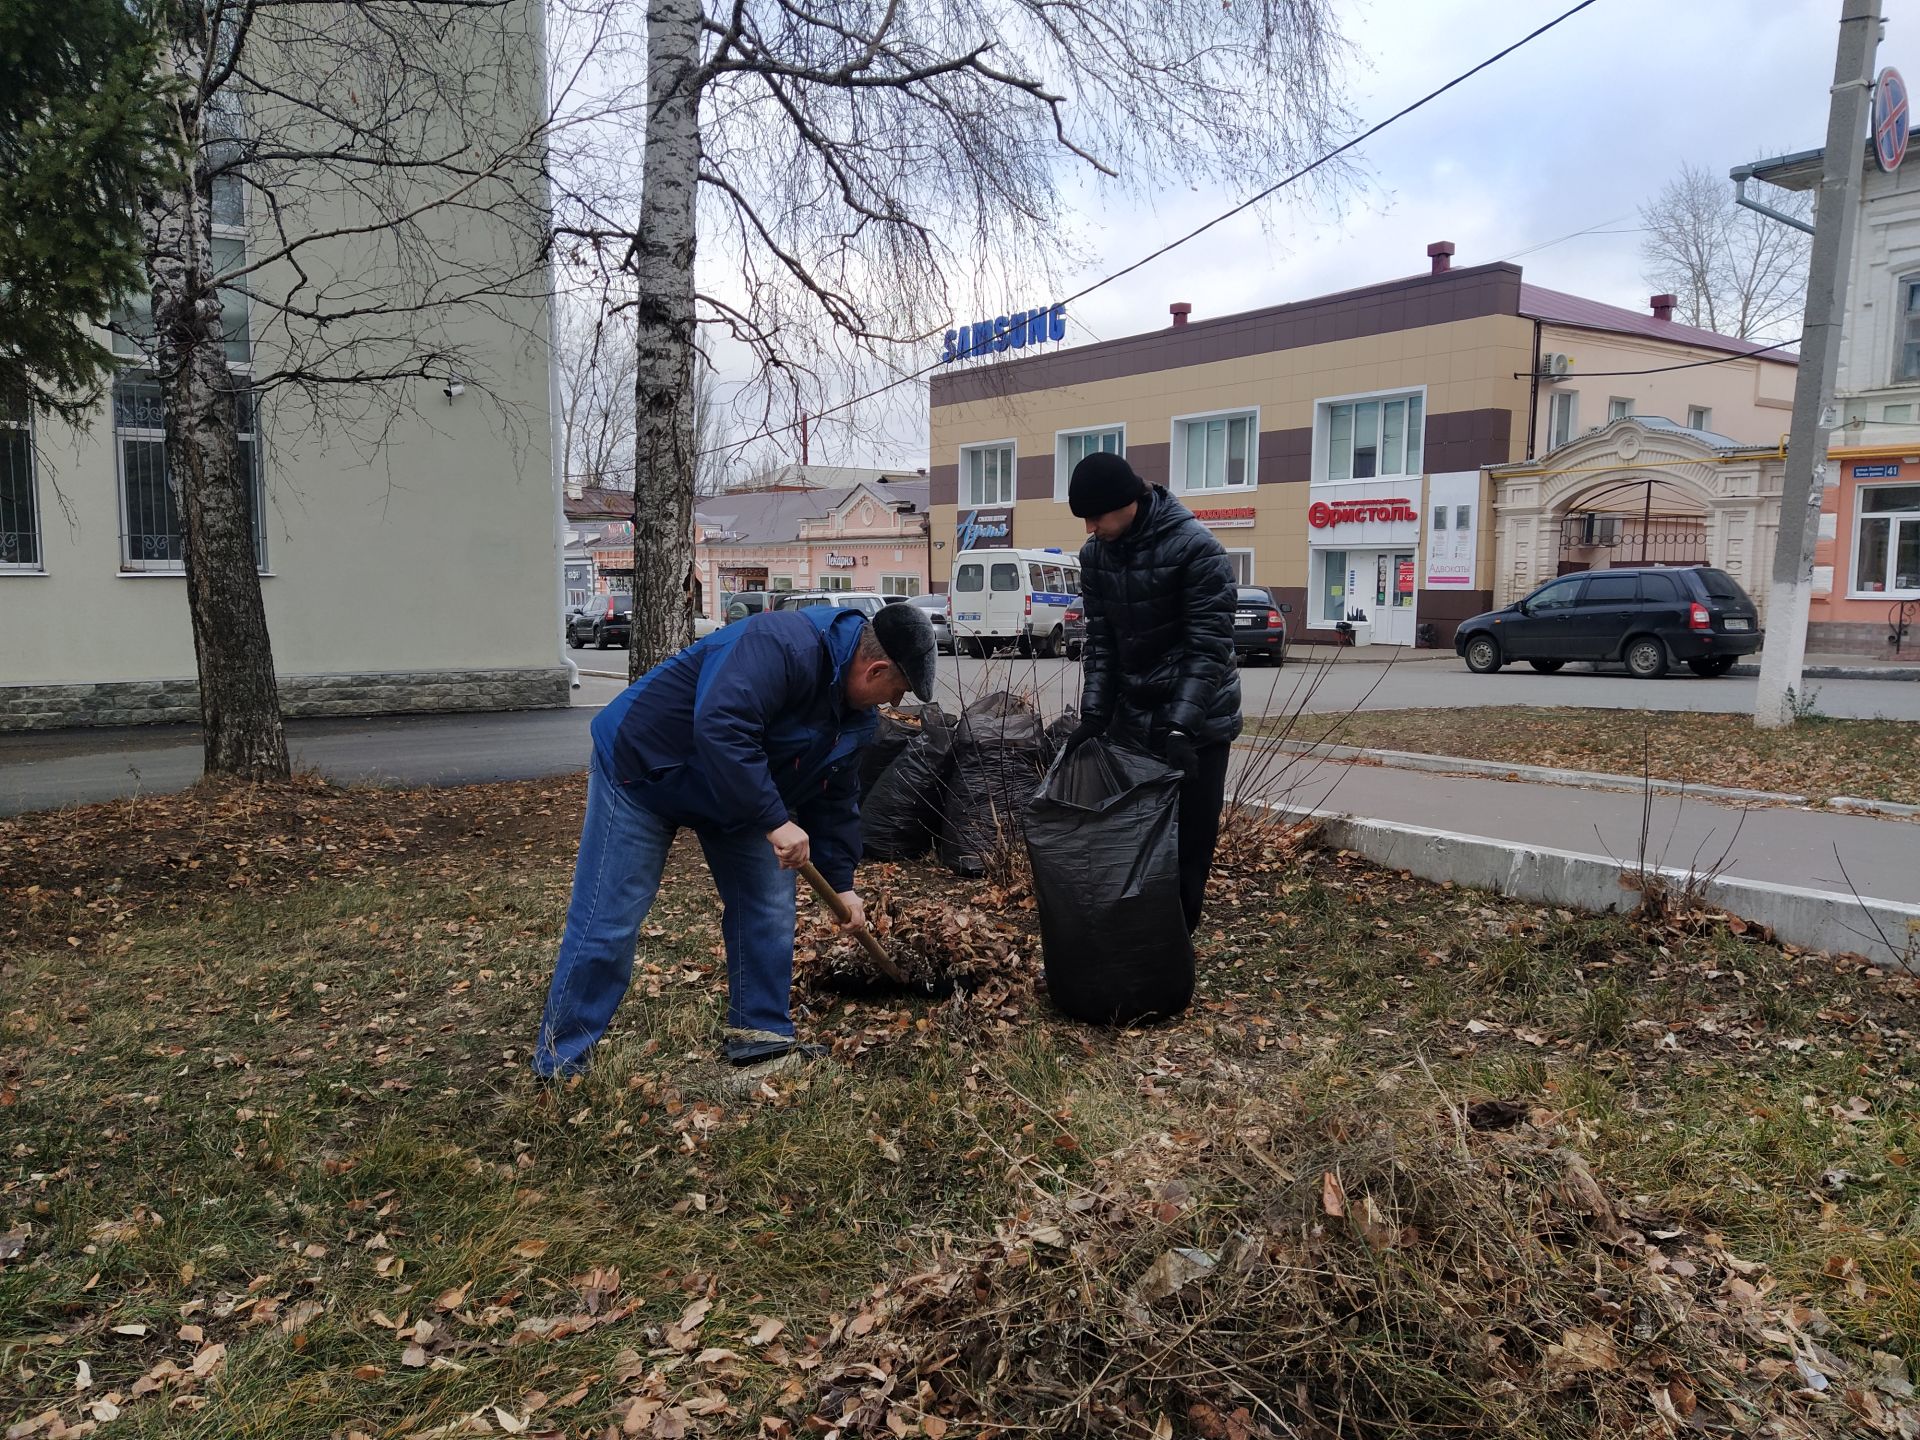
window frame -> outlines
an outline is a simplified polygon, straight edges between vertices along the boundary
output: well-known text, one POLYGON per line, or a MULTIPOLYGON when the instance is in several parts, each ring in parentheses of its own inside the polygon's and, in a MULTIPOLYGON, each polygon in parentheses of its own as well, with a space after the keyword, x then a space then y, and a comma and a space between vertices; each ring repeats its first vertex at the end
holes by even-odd
POLYGON ((1169 490, 1177 496, 1196 495, 1210 496, 1255 492, 1259 483, 1258 456, 1260 429, 1260 405, 1236 406, 1172 416, 1170 423, 1169 490), (1186 466, 1187 428, 1190 424, 1245 418, 1249 424, 1246 463, 1246 478, 1240 484, 1223 484, 1217 487, 1196 487, 1190 484, 1186 466))
POLYGON ((1871 601, 1895 601, 1920 599, 1920 586, 1896 588, 1901 528, 1909 525, 1920 528, 1920 509, 1902 510, 1870 510, 1866 508, 1865 495, 1869 490, 1907 488, 1911 482, 1897 482, 1889 485, 1859 485, 1855 492, 1856 505, 1853 520, 1853 548, 1849 556, 1847 598, 1871 601), (1865 525, 1877 521, 1887 522, 1889 531, 1886 560, 1882 573, 1886 588, 1877 591, 1857 589, 1861 579, 1859 571, 1865 525))
POLYGON ((1607 423, 1611 424, 1621 419, 1634 418, 1634 406, 1635 402, 1633 397, 1610 396, 1608 402, 1607 423))
POLYGON ((883 595, 899 595, 910 599, 920 595, 920 577, 912 574, 883 574, 879 579, 879 593, 883 595))
POLYGON ((816 586, 823 593, 849 592, 856 588, 851 574, 837 571, 831 571, 821 575, 816 586))
POLYGON ((1067 449, 1069 440, 1083 436, 1117 434, 1119 447, 1112 452, 1124 459, 1127 453, 1126 425, 1124 421, 1106 424, 1074 426, 1056 431, 1054 439, 1056 469, 1054 478, 1053 497, 1058 502, 1066 502, 1073 465, 1068 462, 1067 449))
POLYGON ((1892 384, 1920 384, 1920 302, 1920 271, 1909 271, 1896 279, 1896 298, 1901 302, 1896 308, 1896 325, 1895 348, 1892 360, 1892 384))
POLYGON ((1014 505, 1018 498, 1018 447, 1014 437, 962 444, 958 448, 958 483, 956 489, 959 510, 995 509, 1014 505), (976 500, 968 498, 968 488, 971 478, 969 471, 969 458, 971 454, 1001 449, 1007 451, 1006 486, 1007 495, 1004 500, 976 500))
POLYGON ((28 529, 25 533, 31 536, 34 558, 31 562, 9 559, 0 551, 0 574, 45 575, 45 540, 37 491, 37 447, 31 406, 22 398, 17 401, 18 413, 8 413, 6 402, 0 400, 0 430, 19 432, 24 440, 24 500, 28 529))
MULTIPOLYGON (((1310 483, 1339 485, 1369 483, 1378 480, 1417 480, 1429 473, 1426 468, 1425 430, 1432 415, 1428 387, 1424 384, 1318 397, 1314 400, 1310 483), (1376 463, 1373 475, 1336 477, 1333 472, 1335 412, 1342 407, 1354 407, 1364 404, 1381 406, 1376 432, 1376 463), (1391 403, 1419 401, 1419 469, 1407 469, 1408 441, 1413 431, 1403 418, 1400 440, 1401 469, 1386 472, 1380 468, 1385 457, 1386 429, 1385 407, 1391 403)), ((1352 439, 1349 435, 1349 473, 1353 469, 1351 458, 1352 439)))
MULTIPOLYGON (((185 522, 171 496, 170 467, 164 417, 165 395, 161 393, 157 402, 161 408, 158 425, 124 425, 117 393, 122 382, 159 385, 152 372, 142 366, 122 367, 109 390, 109 399, 119 522, 117 573, 121 578, 149 576, 184 576, 185 522), (133 535, 129 504, 127 443, 158 444, 161 465, 160 482, 176 512, 181 560, 135 556, 129 551, 133 535)), ((257 574, 271 578, 265 519, 266 494, 258 396, 248 392, 247 425, 236 433, 252 472, 254 541, 257 574)), ((229 373, 237 380, 250 379, 250 367, 229 366, 229 373)))
POLYGON ((1712 426, 1712 406, 1688 405, 1688 428, 1711 432, 1712 426))
POLYGON ((1243 586, 1259 586, 1256 576, 1256 551, 1254 547, 1223 547, 1234 569, 1236 588, 1243 586), (1245 561, 1245 572, 1243 577, 1240 562, 1243 556, 1245 561))
POLYGON ((1561 390, 1550 393, 1546 428, 1549 453, 1571 442, 1578 435, 1579 393, 1572 390, 1561 390), (1566 421, 1561 438, 1556 441, 1556 410, 1560 409, 1563 401, 1566 421))

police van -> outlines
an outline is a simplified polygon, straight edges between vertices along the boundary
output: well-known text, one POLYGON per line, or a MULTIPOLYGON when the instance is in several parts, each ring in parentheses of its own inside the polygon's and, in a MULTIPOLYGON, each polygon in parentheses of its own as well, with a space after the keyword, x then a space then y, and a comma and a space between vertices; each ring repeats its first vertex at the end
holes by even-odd
POLYGON ((1059 549, 996 548, 965 550, 956 555, 950 589, 950 623, 956 651, 982 658, 1000 646, 1013 645, 1022 656, 1058 657, 1079 640, 1080 574, 1078 558, 1059 549))

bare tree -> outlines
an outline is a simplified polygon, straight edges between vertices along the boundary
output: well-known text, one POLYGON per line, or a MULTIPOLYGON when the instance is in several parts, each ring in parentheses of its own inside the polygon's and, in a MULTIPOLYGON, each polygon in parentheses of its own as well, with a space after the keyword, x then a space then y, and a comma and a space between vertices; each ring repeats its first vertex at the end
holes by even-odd
POLYGON ((151 307, 119 317, 117 331, 140 348, 164 413, 168 483, 179 509, 209 774, 270 779, 289 767, 257 568, 254 452, 240 440, 257 409, 269 406, 282 437, 333 429, 373 450, 423 382, 488 389, 490 358, 468 340, 476 315, 508 316, 512 302, 545 296, 544 77, 528 61, 539 36, 536 0, 143 0, 161 52, 155 77, 188 162, 178 182, 149 188, 139 203, 151 307), (215 223, 246 238, 219 240, 215 223))
MULTIPOLYGON (((636 580, 631 669, 634 675, 687 642, 691 632, 691 505, 697 468, 691 385, 698 323, 717 324, 754 356, 769 410, 820 412, 846 399, 831 388, 849 360, 898 375, 911 372, 961 304, 1027 302, 1027 286, 1048 284, 1080 234, 1061 197, 1080 176, 1144 193, 1161 181, 1247 181, 1323 149, 1343 117, 1333 96, 1343 48, 1324 0, 943 0, 646 0, 644 22, 646 124, 636 217, 607 169, 580 177, 560 231, 574 261, 630 276, 636 292, 636 580)), ((638 0, 565 0, 606 39, 637 18, 638 0)))
MULTIPOLYGON (((1639 211, 1646 233, 1641 249, 1647 283, 1678 296, 1680 316, 1690 325, 1743 339, 1781 339, 1794 334, 1803 308, 1810 235, 1735 204, 1729 181, 1689 164, 1639 211)), ((1811 219, 1811 192, 1777 191, 1768 198, 1774 208, 1803 219, 1811 219)))

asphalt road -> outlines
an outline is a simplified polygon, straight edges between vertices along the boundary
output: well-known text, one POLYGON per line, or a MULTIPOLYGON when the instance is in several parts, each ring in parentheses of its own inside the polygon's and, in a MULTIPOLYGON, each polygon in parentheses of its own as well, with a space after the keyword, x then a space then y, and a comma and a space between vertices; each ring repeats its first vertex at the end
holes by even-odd
MULTIPOLYGON (((619 679, 587 676, 570 710, 289 722, 294 761, 344 783, 458 784, 566 773, 584 767, 590 714, 622 689, 619 679)), ((1688 674, 1659 681, 1636 681, 1619 674, 1572 670, 1548 677, 1528 671, 1475 677, 1454 657, 1383 664, 1312 658, 1297 657, 1281 669, 1251 668, 1242 672, 1246 710, 1257 715, 1431 706, 1563 705, 1740 712, 1751 709, 1756 681, 1729 677, 1703 681, 1688 674)), ((185 788, 200 775, 200 752, 193 727, 167 726, 0 735, 0 813, 14 813, 185 788)), ((1049 715, 1078 700, 1078 665, 1065 661, 974 660, 941 658, 942 701, 953 708, 963 699, 1009 687, 1032 695, 1049 715)), ((1813 684, 1811 697, 1819 711, 1832 716, 1920 720, 1920 683, 1837 679, 1813 684)))

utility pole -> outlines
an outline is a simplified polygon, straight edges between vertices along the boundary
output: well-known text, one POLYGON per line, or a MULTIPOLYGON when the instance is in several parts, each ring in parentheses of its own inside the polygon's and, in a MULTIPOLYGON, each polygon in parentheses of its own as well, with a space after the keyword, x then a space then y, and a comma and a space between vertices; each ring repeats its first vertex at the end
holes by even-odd
POLYGON ((1791 726, 1802 679, 1819 513, 1826 476, 1826 446, 1835 386, 1860 191, 1874 61, 1881 22, 1880 0, 1843 0, 1821 183, 1818 193, 1798 368, 1755 715, 1759 728, 1791 726))

